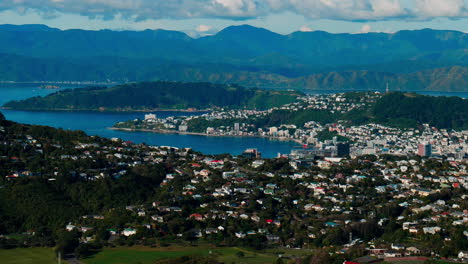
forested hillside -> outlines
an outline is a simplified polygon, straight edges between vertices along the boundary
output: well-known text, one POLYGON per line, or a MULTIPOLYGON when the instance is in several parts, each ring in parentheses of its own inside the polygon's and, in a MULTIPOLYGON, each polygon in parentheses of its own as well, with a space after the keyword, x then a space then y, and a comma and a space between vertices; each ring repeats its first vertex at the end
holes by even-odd
POLYGON ((281 35, 267 30, 246 25, 229 27, 214 35, 195 39, 181 32, 160 30, 132 31, 112 31, 60 30, 36 25, 22 26, 0 25, 0 41, 5 44, 0 47, 0 81, 109 81, 122 82, 157 81, 208 82, 266 88, 369 90, 383 88, 388 81, 394 90, 420 90, 463 91, 467 88, 468 39, 467 34, 462 32, 424 29, 412 31, 401 31, 393 34, 379 33, 357 34, 333 34, 319 31, 311 32, 295 32, 288 35, 281 35))
POLYGON ((457 97, 440 97, 424 96, 413 94, 395 93, 391 93, 379 99, 371 111, 374 121, 389 124, 422 124, 426 123, 439 128, 468 129, 468 100, 457 97))
POLYGON ((189 108, 206 109, 214 107, 220 107, 237 108, 244 107, 264 109, 293 102, 302 93, 285 91, 269 91, 254 89, 249 89, 238 86, 204 83, 153 82, 144 82, 108 87, 95 87, 65 90, 54 93, 45 97, 36 97, 17 102, 13 101, 5 104, 6 108, 33 110, 78 110, 121 111, 132 111, 162 109, 185 109, 189 108))

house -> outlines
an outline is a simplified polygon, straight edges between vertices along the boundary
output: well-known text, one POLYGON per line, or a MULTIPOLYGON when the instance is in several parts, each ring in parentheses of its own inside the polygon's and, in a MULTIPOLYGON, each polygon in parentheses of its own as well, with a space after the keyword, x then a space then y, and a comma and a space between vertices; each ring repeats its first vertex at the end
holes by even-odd
POLYGON ((417 248, 413 246, 411 247, 406 248, 406 254, 409 255, 418 255, 420 254, 420 250, 417 248))
POLYGON ((137 231, 135 230, 137 229, 127 228, 123 230, 122 234, 127 237, 132 236, 130 235, 135 235, 137 231))
POLYGON ((405 246, 398 244, 393 244, 392 242, 391 247, 392 249, 397 250, 404 250, 405 248, 405 246))
POLYGON ((326 221, 325 226, 330 227, 335 227, 339 226, 339 224, 334 222, 327 222, 326 221))
POLYGON ((265 161, 263 160, 257 160, 253 161, 251 166, 254 168, 257 168, 263 165, 265 161))
POLYGON ((153 220, 160 223, 164 222, 164 220, 162 216, 154 215, 150 217, 153 219, 151 220, 153 220))
POLYGON ((387 258, 397 258, 402 257, 402 253, 399 252, 394 250, 389 250, 384 252, 384 257, 387 258))
POLYGON ((74 225, 72 225, 71 223, 67 225, 66 228, 67 231, 71 231, 75 229, 76 228, 78 228, 74 225))
POLYGON ((193 215, 192 213, 189 217, 189 218, 199 221, 203 221, 204 219, 203 215, 195 213, 193 215))
POLYGON ((93 229, 92 227, 81 227, 80 230, 83 234, 84 233, 93 229))
POLYGON ((267 240, 271 243, 278 243, 280 241, 280 237, 275 235, 266 235, 267 240))
POLYGON ((458 255, 458 258, 461 260, 468 260, 468 251, 460 251, 458 255))
POLYGON ((437 226, 433 227, 423 227, 423 230, 424 234, 434 234, 432 235, 436 234, 436 233, 441 231, 441 228, 437 226))
POLYGON ((216 228, 206 228, 205 233, 208 234, 214 234, 218 233, 219 230, 216 228))
POLYGON ((242 232, 236 232, 235 235, 237 238, 245 238, 246 234, 242 232))

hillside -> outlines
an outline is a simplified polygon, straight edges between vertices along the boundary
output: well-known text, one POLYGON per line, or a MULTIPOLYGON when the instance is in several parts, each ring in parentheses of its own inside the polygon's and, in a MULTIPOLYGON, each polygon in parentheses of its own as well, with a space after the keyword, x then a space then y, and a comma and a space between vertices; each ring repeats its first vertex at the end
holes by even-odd
MULTIPOLYGON (((331 124, 339 121, 343 121, 351 125, 359 125, 371 123, 376 123, 396 127, 415 128, 421 125, 426 124, 439 128, 454 129, 468 129, 468 99, 464 99, 457 97, 439 97, 419 95, 414 93, 390 92, 391 93, 380 95, 372 94, 377 100, 368 103, 364 106, 345 113, 332 112, 328 110, 316 109, 282 110, 275 110, 264 116, 240 120, 205 120, 202 118, 191 119, 188 123, 190 130, 196 132, 205 132, 207 127, 218 127, 224 125, 231 125, 235 122, 242 123, 253 124, 255 128, 268 128, 274 126, 278 127, 284 124, 293 124, 301 128, 306 122, 315 121, 324 124, 331 124)), ((350 101, 359 102, 370 93, 364 92, 351 92, 344 95, 350 101)))
POLYGON ((401 31, 393 34, 379 33, 357 34, 333 34, 321 31, 309 32, 295 32, 288 35, 283 35, 246 25, 229 27, 212 36, 194 39, 182 32, 161 30, 129 31, 116 31, 58 30, 39 25, 26 25, 22 26, 4 25, 0 27, 0 41, 5 44, 0 47, 0 81, 101 81, 132 82, 157 80, 191 82, 212 82, 226 84, 233 83, 249 87, 309 89, 374 89, 388 83, 403 90, 432 90, 459 91, 466 90, 466 69, 468 65, 468 34, 454 31, 430 30, 401 31), (454 68, 463 73, 445 78, 440 72, 449 71, 454 68))
POLYGON ((295 101, 301 93, 281 91, 268 91, 256 89, 249 89, 238 86, 234 86, 206 83, 153 82, 145 82, 121 85, 113 87, 94 87, 66 90, 57 92, 44 97, 36 97, 20 101, 8 102, 3 106, 7 108, 29 110, 72 110, 111 111, 144 111, 170 109, 181 110, 190 108, 205 109, 216 107, 238 108, 245 107, 263 109, 281 105, 295 101))
POLYGON ((468 100, 457 97, 446 97, 444 96, 438 97, 417 95, 412 93, 391 93, 382 97, 373 107, 370 112, 371 120, 385 124, 406 126, 407 125, 424 124, 426 123, 439 128, 468 129, 468 100))
MULTIPOLYGON (((140 60, 104 57, 97 60, 82 60, 78 62, 54 59, 33 59, 14 55, 0 54, 1 63, 0 68, 0 80, 21 81, 40 81, 97 80, 103 82, 110 80, 115 80, 119 82, 152 80, 190 82, 208 82, 222 84, 236 84, 248 87, 287 89, 305 89, 318 90, 322 89, 345 90, 384 90, 388 81, 391 90, 414 91, 466 91, 468 84, 468 67, 458 66, 430 69, 407 73, 401 73, 385 72, 387 65, 374 65, 371 70, 362 70, 362 66, 349 66, 350 68, 337 69, 298 77, 292 77, 261 70, 257 68, 245 69, 225 64, 211 64, 207 63, 201 66, 180 64, 161 61, 140 60)), ((415 64, 400 62, 412 69, 420 67, 415 64)), ((432 64, 428 62, 426 67, 432 64)))

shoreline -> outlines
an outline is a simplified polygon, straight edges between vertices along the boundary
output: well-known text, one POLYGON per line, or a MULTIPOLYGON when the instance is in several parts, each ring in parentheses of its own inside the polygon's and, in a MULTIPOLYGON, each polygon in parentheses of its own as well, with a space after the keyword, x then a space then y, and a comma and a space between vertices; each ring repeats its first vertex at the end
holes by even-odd
POLYGON ((96 109, 43 109, 22 109, 2 106, 0 109, 3 110, 24 111, 31 112, 89 112, 112 113, 140 113, 163 112, 171 112, 194 113, 204 113, 213 111, 213 109, 199 109, 195 110, 183 109, 144 109, 126 110, 106 109, 102 110, 96 109))
POLYGON ((255 138, 264 138, 273 141, 292 141, 298 144, 303 145, 303 144, 300 140, 291 138, 283 137, 272 137, 256 135, 244 135, 246 136, 238 135, 223 135, 209 134, 198 132, 184 132, 172 130, 166 130, 158 129, 160 130, 146 129, 138 129, 124 128, 110 127, 107 129, 113 130, 131 132, 147 132, 163 134, 173 134, 188 135, 192 135, 212 137, 233 137, 244 138, 248 137, 255 138))

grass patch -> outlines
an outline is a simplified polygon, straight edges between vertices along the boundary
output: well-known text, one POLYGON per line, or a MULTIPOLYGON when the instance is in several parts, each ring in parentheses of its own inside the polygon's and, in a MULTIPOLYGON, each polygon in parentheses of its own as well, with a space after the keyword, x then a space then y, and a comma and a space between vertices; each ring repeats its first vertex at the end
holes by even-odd
POLYGON ((242 263, 253 264, 274 263, 276 260, 276 255, 259 253, 235 247, 222 248, 210 247, 206 246, 200 247, 178 247, 156 248, 141 247, 137 246, 135 247, 128 247, 106 248, 100 252, 86 259, 82 260, 83 263, 88 264, 149 264, 153 263, 157 260, 168 258, 175 258, 185 256, 193 256, 191 255, 204 256, 213 255, 220 261, 227 263, 242 263), (244 252, 244 257, 239 257, 235 254, 240 251, 244 252))
POLYGON ((0 250, 0 263, 5 264, 50 264, 57 263, 56 257, 53 249, 49 248, 19 248, 15 249, 5 250, 0 250))

